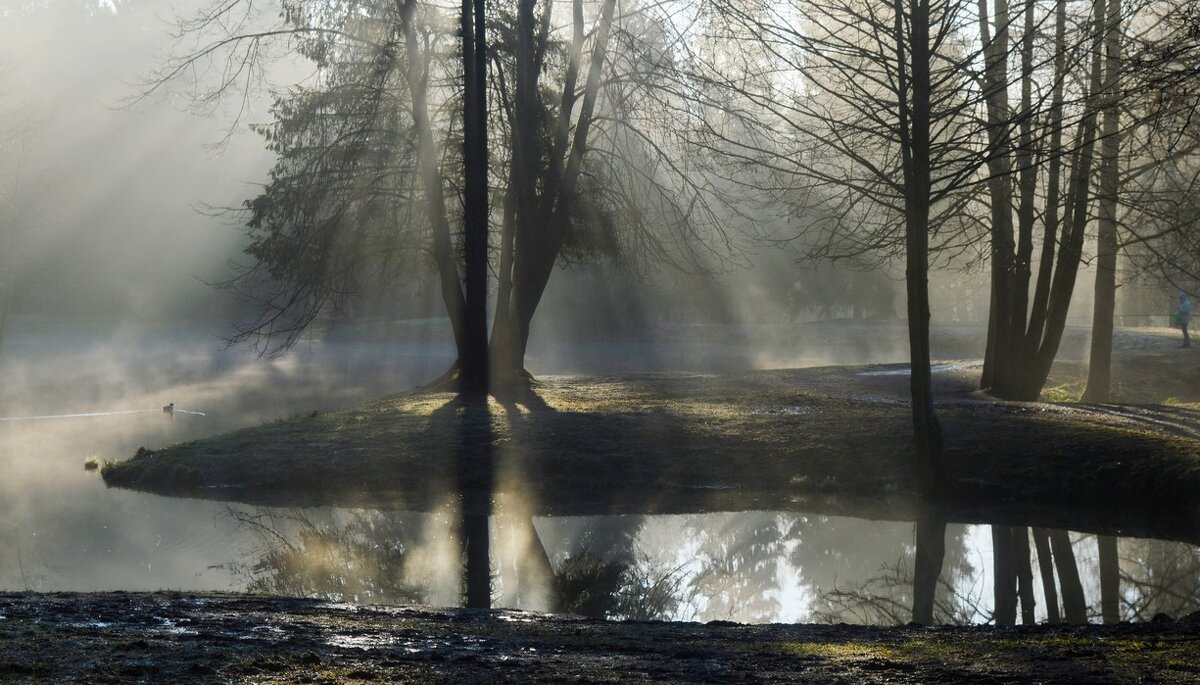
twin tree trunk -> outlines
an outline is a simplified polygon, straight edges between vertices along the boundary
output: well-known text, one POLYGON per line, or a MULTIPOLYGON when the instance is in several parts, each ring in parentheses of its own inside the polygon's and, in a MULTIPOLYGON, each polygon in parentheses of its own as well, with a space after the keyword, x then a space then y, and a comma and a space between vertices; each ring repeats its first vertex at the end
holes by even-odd
POLYGON ((461 278, 453 251, 441 170, 428 112, 427 81, 429 55, 423 51, 412 21, 416 0, 405 0, 401 9, 408 63, 407 83, 412 96, 413 119, 418 135, 418 165, 433 237, 433 256, 439 275, 442 298, 452 325, 457 351, 457 386, 466 393, 491 389, 494 377, 501 383, 525 380, 524 362, 533 316, 540 302, 566 238, 601 81, 616 0, 605 0, 591 38, 593 45, 582 95, 577 89, 586 33, 582 0, 573 0, 573 38, 557 120, 546 155, 540 155, 544 114, 538 81, 543 67, 550 19, 548 5, 536 40, 533 9, 538 0, 521 0, 518 9, 515 107, 512 123, 513 153, 509 192, 505 199, 496 316, 490 343, 487 334, 488 216, 487 57, 483 0, 463 0, 461 20, 464 85, 463 121, 464 203, 463 273, 461 278))
POLYGON ((1082 253, 1090 197, 1089 184, 1093 163, 1098 113, 1105 101, 1103 48, 1111 23, 1108 12, 1120 12, 1117 0, 1111 6, 1104 0, 1093 0, 1093 27, 1090 44, 1091 61, 1083 114, 1078 122, 1071 152, 1063 148, 1063 83, 1066 79, 1066 0, 1058 0, 1056 11, 1054 87, 1049 115, 1050 139, 1047 199, 1043 214, 1044 228, 1042 254, 1032 302, 1028 299, 1037 168, 1032 159, 1030 80, 1033 72, 1030 41, 1033 31, 1032 3, 1026 4, 1025 39, 1022 45, 1022 103, 1020 144, 1012 147, 1007 131, 1011 124, 1007 113, 1006 70, 1009 18, 1006 0, 997 1, 995 41, 989 37, 986 0, 980 0, 980 22, 988 67, 985 92, 988 102, 992 216, 992 248, 993 258, 992 303, 983 385, 1002 399, 1037 400, 1060 345, 1082 253), (1018 164, 1017 238, 1014 243, 1010 226, 1014 209, 1010 174, 1004 160, 1015 153, 1018 164), (1061 158, 1071 156, 1069 181, 1064 198, 1060 186, 1061 158))
MULTIPOLYGON (((453 254, 443 186, 428 110, 426 68, 430 56, 422 48, 412 22, 416 0, 405 0, 401 6, 404 44, 410 62, 406 78, 412 97, 412 116, 418 135, 418 165, 433 236, 433 254, 457 349, 457 387, 466 401, 464 419, 490 427, 486 394, 492 387, 494 358, 504 380, 523 375, 523 362, 531 321, 563 244, 596 100, 615 0, 605 0, 580 112, 570 141, 572 111, 576 100, 576 81, 584 39, 582 1, 575 0, 575 43, 548 172, 541 177, 536 156, 537 123, 543 117, 536 84, 542 63, 541 54, 534 60, 532 9, 537 0, 521 0, 518 24, 518 116, 514 123, 513 202, 505 202, 505 225, 502 233, 501 284, 493 352, 489 347, 487 324, 488 258, 489 232, 486 21, 484 0, 462 0, 461 25, 464 95, 463 108, 463 278, 460 286, 457 262, 453 254), (542 197, 535 194, 540 180, 542 197)), ((459 531, 464 567, 466 607, 489 608, 491 600, 489 518, 491 514, 492 469, 491 440, 468 440, 465 431, 459 475, 462 506, 459 531)), ((539 49, 544 50, 549 23, 547 9, 539 49)))
POLYGON ((572 1, 572 38, 569 48, 569 57, 552 131, 544 135, 545 109, 541 100, 540 80, 550 22, 550 4, 538 23, 533 12, 537 0, 519 0, 517 8, 513 120, 513 152, 509 194, 505 199, 505 225, 501 235, 501 254, 496 318, 492 338, 492 358, 497 375, 506 380, 525 380, 524 363, 533 317, 544 293, 566 239, 606 61, 606 55, 616 0, 605 0, 593 31, 593 42, 582 93, 578 89, 586 37, 582 0, 572 1))

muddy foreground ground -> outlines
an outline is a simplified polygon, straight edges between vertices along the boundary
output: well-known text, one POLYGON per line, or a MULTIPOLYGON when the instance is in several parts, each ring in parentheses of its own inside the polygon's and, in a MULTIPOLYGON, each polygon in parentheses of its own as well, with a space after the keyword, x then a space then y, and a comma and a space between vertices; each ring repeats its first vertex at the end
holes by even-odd
POLYGON ((487 682, 684 683, 712 682, 947 683, 1193 683, 1200 680, 1200 615, 1145 623, 1108 626, 958 627, 891 627, 610 622, 518 612, 345 605, 308 600, 229 595, 95 593, 91 594, 0 594, 0 682, 238 682, 277 683, 390 682, 451 683, 487 682))

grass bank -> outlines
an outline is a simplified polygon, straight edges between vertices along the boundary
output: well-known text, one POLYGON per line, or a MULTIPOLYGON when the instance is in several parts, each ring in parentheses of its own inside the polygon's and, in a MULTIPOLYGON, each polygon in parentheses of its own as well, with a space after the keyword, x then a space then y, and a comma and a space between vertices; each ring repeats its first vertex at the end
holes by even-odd
MULTIPOLYGON (((108 485, 172 495, 264 504, 365 506, 419 510, 436 509, 464 487, 517 496, 536 516, 612 513, 678 513, 725 510, 784 509, 904 519, 916 508, 911 471, 910 420, 903 367, 878 366, 762 371, 714 375, 682 374, 545 378, 530 395, 471 409, 448 393, 415 392, 388 397, 345 410, 302 416, 192 442, 139 451, 137 456, 101 469, 108 485), (485 477, 461 477, 483 468, 485 477)), ((1196 508, 1200 493, 1200 447, 1193 430, 1198 412, 1184 407, 1124 407, 995 402, 972 392, 977 368, 948 364, 937 373, 938 409, 945 429, 947 472, 952 488, 949 515, 952 520, 1026 523, 1077 530, 1198 540, 1196 508)))

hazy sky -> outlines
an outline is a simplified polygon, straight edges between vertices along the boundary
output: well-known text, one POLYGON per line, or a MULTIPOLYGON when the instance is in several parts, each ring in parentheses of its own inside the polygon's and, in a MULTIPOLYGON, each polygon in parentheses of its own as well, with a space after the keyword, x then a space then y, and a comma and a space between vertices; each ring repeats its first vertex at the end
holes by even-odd
MULTIPOLYGON (((271 159, 254 133, 235 135, 224 148, 211 149, 228 131, 229 120, 220 113, 205 118, 186 111, 182 97, 157 97, 129 108, 125 106, 168 49, 169 25, 158 15, 165 3, 125 3, 121 15, 102 9, 91 15, 64 2, 0 23, 0 123, 4 148, 0 161, 0 210, 7 225, 21 308, 81 313, 153 315, 216 298, 197 278, 219 279, 226 257, 235 254, 241 235, 227 224, 196 211, 205 204, 234 206, 253 194, 271 159)), ((251 109, 251 116, 262 116, 260 107, 251 109)))

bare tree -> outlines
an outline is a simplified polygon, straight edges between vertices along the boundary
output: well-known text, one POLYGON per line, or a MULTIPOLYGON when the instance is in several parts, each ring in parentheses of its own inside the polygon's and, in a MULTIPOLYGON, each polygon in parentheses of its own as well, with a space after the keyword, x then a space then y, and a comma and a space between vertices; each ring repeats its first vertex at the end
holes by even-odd
POLYGON ((1038 23, 1033 2, 1025 3, 1020 51, 1022 101, 1019 111, 1008 113, 1007 91, 1011 84, 1005 65, 1010 57, 1007 47, 1012 21, 1006 0, 997 1, 994 22, 989 20, 986 1, 980 3, 979 19, 988 65, 986 83, 989 113, 989 202, 992 224, 992 308, 982 385, 1003 399, 1037 399, 1061 341, 1080 263, 1090 206, 1094 149, 1098 134, 1098 115, 1105 101, 1103 46, 1107 21, 1105 2, 1092 2, 1089 27, 1073 40, 1068 34, 1068 13, 1065 1, 1056 2, 1053 15, 1054 39, 1048 51, 1053 64, 1049 76, 1049 108, 1044 110, 1032 96, 1040 66, 1035 62, 1033 41, 1038 23), (1034 229, 1038 213, 1042 216, 1043 231, 1037 276, 1030 299, 1034 229), (1089 62, 1084 86, 1072 95, 1068 91, 1078 54, 1089 62), (1044 199, 1035 194, 1043 164, 1047 172, 1044 199), (1019 190, 1015 198, 1010 188, 1015 175, 1019 190), (1008 132, 1015 125, 1020 130, 1015 142, 1008 132), (1034 122, 1043 121, 1042 132, 1035 136, 1034 122), (1065 165, 1069 175, 1064 188, 1062 174, 1065 165), (1066 135, 1074 118, 1074 133, 1066 135), (1015 237, 1013 229, 1014 210, 1017 218, 1015 237), (1087 46, 1081 54, 1076 46, 1087 46))
POLYGON ((625 109, 631 98, 647 98, 663 111, 680 97, 666 76, 673 73, 669 32, 648 33, 657 6, 634 7, 618 17, 615 1, 603 0, 589 31, 583 0, 574 1, 566 40, 552 22, 553 2, 525 0, 514 13, 485 14, 473 4, 458 35, 476 37, 455 48, 449 24, 436 8, 413 0, 359 0, 346 4, 292 0, 281 26, 260 30, 229 20, 234 2, 184 24, 184 36, 215 29, 219 36, 187 51, 154 80, 160 85, 221 54, 221 78, 201 95, 209 99, 225 94, 260 67, 265 44, 274 41, 312 61, 318 71, 313 83, 276 95, 275 122, 261 129, 281 158, 264 193, 249 204, 253 262, 229 284, 253 296, 260 316, 241 328, 237 337, 264 342, 270 351, 286 350, 309 325, 330 311, 341 312, 369 278, 384 281, 419 276, 432 262, 454 333, 459 361, 446 380, 481 388, 462 361, 488 365, 500 383, 528 381, 523 367, 532 321, 554 268, 565 259, 630 258, 671 262, 667 241, 689 256, 704 242, 700 224, 714 225, 702 181, 688 177, 678 149, 660 144, 661 132, 636 122, 625 109), (484 353, 486 272, 489 266, 497 273, 497 301, 489 355, 484 353), (496 212, 500 228, 491 254, 484 225, 496 212), (490 47, 479 42, 484 23, 497 24, 496 41, 490 47), (471 87, 458 87, 457 64, 471 87), (492 97, 496 107, 480 110, 484 97, 492 97), (461 124, 450 112, 471 114, 461 124))
POLYGON ((759 136, 729 136, 713 130, 711 146, 739 159, 773 168, 781 188, 813 205, 833 206, 803 230, 823 235, 826 254, 856 254, 871 250, 899 250, 904 255, 906 271, 916 476, 921 489, 928 494, 941 491, 941 432, 934 411, 929 364, 928 266, 931 252, 951 248, 965 240, 963 208, 973 191, 975 173, 983 161, 975 143, 982 129, 973 116, 980 97, 969 72, 976 55, 968 48, 966 27, 971 18, 964 3, 948 1, 878 4, 849 1, 819 4, 799 3, 766 10, 727 3, 722 7, 729 20, 765 48, 770 58, 763 69, 784 75, 764 89, 739 74, 725 77, 755 115, 759 136))
POLYGON ((1109 93, 1102 126, 1102 163, 1098 194, 1097 275, 1088 384, 1082 399, 1099 402, 1110 401, 1113 318, 1116 296, 1117 255, 1123 248, 1136 273, 1151 273, 1166 287, 1195 292, 1197 268, 1188 257, 1196 240, 1194 199, 1200 188, 1200 165, 1195 162, 1200 145, 1200 127, 1194 121, 1198 98, 1185 84, 1196 84, 1196 76, 1179 67, 1178 60, 1200 54, 1200 43, 1178 30, 1196 23, 1196 11, 1168 2, 1133 3, 1123 17, 1115 1, 1110 8, 1106 55, 1109 93))
POLYGON ((547 137, 548 113, 541 101, 541 87, 553 4, 547 0, 539 22, 535 15, 536 0, 519 0, 516 21, 516 41, 513 64, 514 76, 510 202, 501 239, 502 257, 500 267, 499 298, 493 348, 502 368, 511 374, 522 374, 532 318, 566 241, 596 108, 613 20, 615 0, 604 0, 594 30, 594 40, 582 93, 577 90, 586 40, 582 0, 572 1, 572 32, 557 110, 547 137))

